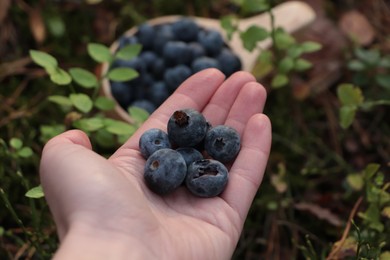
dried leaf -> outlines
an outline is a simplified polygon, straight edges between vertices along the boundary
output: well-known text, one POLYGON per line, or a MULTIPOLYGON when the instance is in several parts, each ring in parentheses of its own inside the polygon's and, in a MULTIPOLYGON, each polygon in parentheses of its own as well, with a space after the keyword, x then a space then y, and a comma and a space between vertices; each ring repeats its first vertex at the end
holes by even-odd
POLYGON ((343 225, 343 223, 341 219, 336 215, 332 213, 329 209, 323 208, 315 204, 311 203, 303 202, 299 202, 301 203, 296 203, 294 206, 296 209, 309 212, 315 216, 320 219, 325 220, 331 224, 338 227, 343 225))
POLYGON ((29 9, 29 23, 31 31, 36 42, 40 44, 41 43, 45 40, 46 36, 46 28, 43 19, 42 15, 39 9, 29 9))
POLYGON ((344 14, 340 20, 339 25, 341 30, 348 36, 355 41, 361 45, 365 46, 369 44, 374 40, 375 36, 375 32, 373 27, 365 16, 356 10, 352 10, 344 14))

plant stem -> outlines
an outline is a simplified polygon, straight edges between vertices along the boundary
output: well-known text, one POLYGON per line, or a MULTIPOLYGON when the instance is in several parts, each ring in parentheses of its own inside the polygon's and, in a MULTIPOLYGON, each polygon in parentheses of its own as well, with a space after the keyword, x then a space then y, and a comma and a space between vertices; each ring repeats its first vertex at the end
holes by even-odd
MULTIPOLYGON (((273 0, 270 0, 269 3, 269 8, 267 11, 270 17, 271 23, 271 31, 272 47, 274 51, 275 57, 275 61, 274 65, 276 65, 277 64, 280 59, 280 52, 277 46, 276 45, 276 27, 275 18, 274 14, 272 10, 273 2, 273 0)), ((278 66, 274 66, 276 67, 278 66)))

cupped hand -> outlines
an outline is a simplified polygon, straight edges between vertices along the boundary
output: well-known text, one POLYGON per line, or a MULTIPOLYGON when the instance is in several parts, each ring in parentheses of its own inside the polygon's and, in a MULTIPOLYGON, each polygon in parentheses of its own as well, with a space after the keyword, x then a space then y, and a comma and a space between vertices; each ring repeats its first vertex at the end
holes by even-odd
POLYGON ((240 236, 249 208, 262 180, 269 154, 271 142, 271 125, 267 117, 262 113, 266 98, 266 91, 251 74, 244 72, 237 72, 227 79, 217 69, 207 69, 194 75, 184 82, 168 100, 158 108, 131 138, 108 159, 93 152, 88 137, 79 130, 68 131, 50 140, 44 148, 41 163, 40 176, 46 199, 56 223, 60 244, 55 257, 60 259, 230 259, 240 236), (138 141, 141 134, 147 129, 158 128, 165 130, 168 119, 176 109, 193 108, 201 112, 212 125, 225 124, 233 127, 240 133, 242 142, 240 153, 230 167, 228 184, 221 196, 210 198, 199 198, 192 195, 183 187, 169 195, 163 196, 156 195, 147 188, 143 180, 143 172, 145 161, 138 150, 138 141))

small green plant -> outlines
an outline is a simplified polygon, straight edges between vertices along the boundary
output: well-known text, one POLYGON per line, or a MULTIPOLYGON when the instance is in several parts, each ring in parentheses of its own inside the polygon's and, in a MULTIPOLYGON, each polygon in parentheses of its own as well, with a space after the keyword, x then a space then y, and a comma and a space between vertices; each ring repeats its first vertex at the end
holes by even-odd
POLYGON ((380 164, 368 164, 361 172, 347 174, 346 181, 349 189, 350 189, 355 193, 362 193, 366 205, 357 215, 360 221, 359 226, 356 222, 352 222, 354 229, 350 236, 350 240, 354 241, 355 247, 354 247, 356 259, 379 259, 380 255, 384 253, 382 249, 386 246, 388 247, 389 235, 385 230, 390 223, 390 217, 389 213, 390 209, 390 192, 389 194, 390 183, 385 181, 385 174, 380 171, 380 164))
POLYGON ((341 104, 339 115, 340 123, 341 127, 345 129, 351 126, 355 118, 357 110, 370 111, 373 107, 381 105, 390 105, 390 100, 382 100, 366 101, 362 92, 361 88, 357 87, 352 84, 345 83, 347 84, 340 84, 337 89, 337 95, 339 100, 341 104))
POLYGON ((260 48, 257 43, 270 39, 273 44, 271 50, 262 50, 258 58, 258 62, 255 71, 256 76, 261 77, 273 72, 273 77, 271 83, 272 88, 278 88, 286 86, 289 82, 289 75, 293 73, 306 71, 312 67, 311 62, 303 58, 302 55, 320 50, 322 47, 318 42, 307 41, 299 44, 294 37, 288 33, 282 28, 276 27, 274 15, 272 11, 271 1, 267 0, 259 0, 255 1, 245 0, 241 1, 234 1, 241 7, 243 14, 262 12, 267 12, 271 18, 271 30, 269 31, 262 27, 257 25, 252 25, 244 31, 240 31, 238 25, 239 21, 237 16, 231 15, 225 16, 221 18, 221 25, 226 31, 228 39, 232 38, 233 34, 238 33, 245 49, 251 52, 256 48, 260 48))
POLYGON ((390 90, 390 55, 385 55, 381 54, 379 50, 375 49, 370 49, 356 48, 353 52, 353 57, 347 64, 348 69, 353 72, 352 82, 357 85, 364 87, 378 86, 386 90, 390 90))
MULTIPOLYGON (((57 60, 49 54, 39 51, 31 50, 30 55, 34 62, 44 68, 53 83, 60 85, 69 85, 70 93, 66 95, 52 95, 48 97, 48 100, 60 106, 62 110, 66 112, 66 121, 70 121, 70 126, 63 127, 60 125, 46 126, 42 126, 41 130, 46 139, 69 127, 79 128, 88 134, 100 145, 104 147, 109 147, 115 144, 115 137, 121 144, 134 133, 138 125, 147 118, 144 111, 137 109, 130 109, 137 124, 132 124, 106 117, 104 112, 112 110, 116 105, 115 101, 106 97, 99 95, 102 82, 105 78, 112 81, 127 81, 138 77, 138 73, 134 69, 122 67, 110 68, 105 75, 98 78, 96 75, 85 69, 77 67, 71 68, 66 71, 59 66, 57 60), (85 93, 86 90, 92 90, 92 93, 85 93)), ((94 43, 90 43, 87 47, 89 56, 96 62, 112 64, 117 59, 129 60, 137 56, 141 49, 141 45, 137 44, 126 46, 113 55, 105 45, 94 43)))

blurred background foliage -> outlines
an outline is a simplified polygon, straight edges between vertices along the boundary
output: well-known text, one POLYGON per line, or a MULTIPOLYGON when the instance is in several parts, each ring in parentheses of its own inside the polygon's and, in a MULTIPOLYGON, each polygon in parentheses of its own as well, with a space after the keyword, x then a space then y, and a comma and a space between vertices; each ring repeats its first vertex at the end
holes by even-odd
MULTIPOLYGON (((390 197, 389 193, 390 129, 389 119, 390 83, 390 10, 385 1, 355 0, 304 0, 317 12, 317 19, 308 27, 292 35, 295 43, 308 41, 320 43, 321 49, 302 55, 311 64, 303 71, 288 71, 288 81, 276 88, 272 83, 280 69, 280 57, 273 56, 278 50, 274 47, 261 57, 253 72, 269 93, 265 112, 271 119, 273 127, 273 144, 265 178, 249 214, 233 259, 390 259, 390 197)), ((46 52, 56 57, 62 68, 81 67, 98 74, 100 68, 87 54, 87 43, 97 42, 108 46, 128 29, 151 18, 171 14, 193 15, 221 19, 229 15, 244 17, 269 10, 259 10, 261 5, 273 6, 286 1, 264 0, 195 0, 191 1, 165 0, 130 1, 74 0, 1 0, 0 5, 0 249, 0 259, 49 259, 58 245, 55 228, 46 204, 40 193, 38 174, 40 153, 45 142, 54 135, 71 128, 80 115, 47 100, 52 95, 69 95, 69 88, 56 85, 48 79, 45 70, 33 64, 29 54, 30 49, 46 52)), ((102 137, 93 139, 94 149, 101 154, 108 155, 119 145, 120 140, 102 137), (101 145, 109 139, 109 145, 101 145)), ((81 89, 81 93, 90 94, 89 90, 81 89)))

